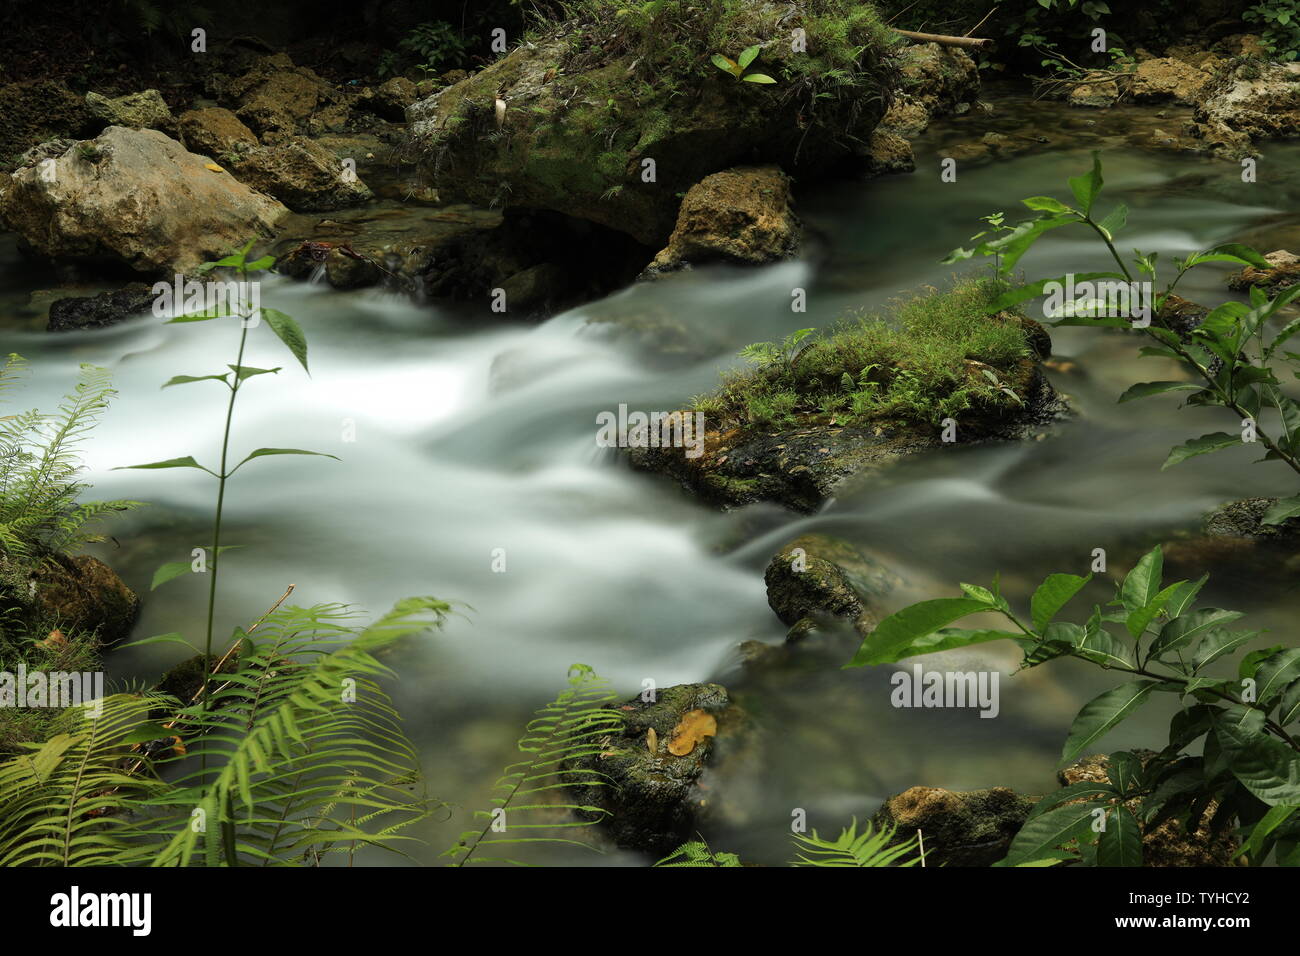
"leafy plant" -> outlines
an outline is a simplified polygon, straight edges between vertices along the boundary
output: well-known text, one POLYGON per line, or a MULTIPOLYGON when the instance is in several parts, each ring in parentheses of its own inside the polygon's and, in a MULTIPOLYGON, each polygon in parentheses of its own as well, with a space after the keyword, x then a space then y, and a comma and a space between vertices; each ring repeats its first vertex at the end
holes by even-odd
POLYGON ((1243 21, 1263 25, 1262 40, 1274 58, 1285 61, 1292 61, 1300 57, 1300 0, 1263 0, 1244 10, 1243 21))
POLYGON ((737 854, 722 852, 714 852, 703 839, 684 844, 665 857, 653 864, 657 867, 674 868, 701 868, 705 867, 734 868, 743 866, 737 854))
POLYGON ((1090 583, 1092 575, 1052 574, 1032 594, 1028 615, 1016 612, 1000 593, 996 579, 991 589, 962 583, 963 596, 922 601, 888 616, 863 642, 850 666, 889 664, 905 658, 1005 639, 1015 642, 1024 651, 1022 669, 1070 656, 1128 678, 1084 705, 1072 723, 1061 757, 1063 763, 1077 759, 1159 692, 1176 695, 1182 706, 1171 722, 1167 746, 1148 760, 1127 752, 1111 756, 1108 782, 1079 782, 1043 799, 1018 835, 1002 866, 1072 858, 1077 851, 1083 862, 1104 865, 1141 865, 1141 829, 1173 819, 1194 831, 1211 804, 1218 805, 1211 824, 1220 829, 1237 821, 1251 864, 1261 864, 1272 854, 1280 865, 1300 865, 1300 743, 1288 728, 1300 718, 1300 649, 1275 646, 1241 655, 1235 677, 1215 676, 1210 666, 1258 639, 1260 631, 1229 628, 1243 614, 1218 608, 1194 608, 1196 598, 1209 577, 1163 585, 1163 556, 1158 547, 1145 555, 1115 587, 1115 596, 1105 608, 1096 604, 1082 624, 1058 620, 1060 613, 1090 583), (972 614, 997 613, 1012 626, 1008 629, 964 629, 950 626, 972 614), (1186 756, 1183 751, 1203 739, 1203 756, 1186 756), (1108 625, 1123 627, 1118 637, 1108 625))
POLYGON ((787 336, 779 343, 771 342, 753 343, 743 348, 738 355, 760 365, 783 363, 787 366, 792 366, 805 349, 811 346, 811 342, 804 341, 817 330, 810 328, 798 330, 787 336))
POLYGON ((715 66, 731 75, 740 81, 763 84, 773 84, 777 81, 768 74, 757 72, 746 72, 761 52, 761 45, 757 44, 747 48, 734 60, 721 54, 714 53, 710 60, 715 66))
POLYGON ((352 624, 353 615, 341 606, 278 609, 260 622, 256 634, 241 632, 239 664, 210 695, 208 708, 159 694, 116 694, 99 701, 100 713, 75 707, 63 712, 58 734, 0 765, 0 865, 249 865, 317 863, 330 852, 351 856, 362 846, 396 850, 401 830, 428 815, 432 802, 411 791, 418 781, 418 760, 378 679, 392 673, 375 655, 404 637, 440 624, 450 608, 442 601, 408 598, 364 630, 352 624), (154 716, 160 712, 175 715, 163 726, 154 716))
MULTIPOLYGON (((220 382, 228 390, 219 464, 215 472, 189 455, 124 468, 150 470, 189 468, 205 472, 217 480, 211 548, 207 556, 209 583, 206 630, 203 651, 204 659, 212 659, 213 628, 217 599, 219 570, 223 552, 232 546, 221 544, 226 483, 244 465, 253 460, 270 456, 303 455, 337 458, 332 455, 296 448, 268 447, 257 448, 232 466, 230 452, 233 416, 239 394, 248 381, 263 375, 276 374, 282 369, 245 366, 243 360, 250 328, 264 321, 307 372, 307 341, 301 328, 291 316, 270 308, 254 309, 251 301, 242 297, 249 275, 269 269, 274 263, 274 257, 266 256, 250 262, 247 257, 254 243, 251 239, 240 251, 207 265, 206 272, 219 268, 232 268, 238 276, 240 293, 234 299, 207 309, 175 316, 169 323, 185 323, 230 318, 239 319, 240 333, 235 362, 227 372, 201 375, 177 375, 164 384, 162 388, 211 381, 220 382)), ((191 570, 191 562, 185 561, 165 564, 154 575, 153 588, 191 570)), ((205 678, 203 706, 207 707, 208 674, 205 678)))
POLYGON ((439 73, 463 63, 468 46, 460 32, 444 21, 426 21, 414 27, 398 44, 399 48, 415 57, 417 68, 426 73, 439 73))
POLYGON ((607 706, 616 699, 606 683, 588 666, 577 664, 569 670, 569 687, 550 704, 538 711, 517 745, 526 758, 508 767, 496 784, 492 810, 476 810, 475 817, 486 820, 482 829, 463 832, 457 844, 443 853, 456 866, 491 862, 524 865, 515 859, 485 855, 496 847, 543 843, 589 848, 588 844, 547 832, 587 827, 599 822, 607 813, 602 807, 564 802, 564 790, 609 785, 603 774, 574 765, 575 761, 599 755, 604 748, 601 740, 621 729, 622 718, 607 706))
MULTIPOLYGON (((1118 399, 1122 402, 1174 392, 1186 393, 1186 405, 1221 407, 1233 413, 1241 425, 1241 433, 1214 432, 1191 440, 1173 449, 1162 467, 1168 468, 1190 458, 1256 441, 1266 450, 1262 461, 1281 461, 1300 475, 1300 405, 1284 393, 1280 375, 1300 376, 1300 354, 1282 348, 1300 329, 1300 319, 1293 319, 1274 331, 1269 325, 1300 293, 1296 285, 1270 298, 1256 286, 1251 288, 1249 305, 1230 300, 1213 309, 1191 329, 1185 329, 1166 306, 1175 303, 1174 290, 1189 270, 1210 263, 1231 263, 1268 270, 1272 265, 1257 251, 1241 244, 1226 244, 1173 261, 1174 274, 1162 290, 1150 296, 1150 315, 1115 315, 1111 296, 1083 298, 1056 308, 1054 324, 1135 329, 1155 343, 1140 350, 1143 355, 1173 359, 1181 364, 1188 380, 1156 381, 1134 385, 1118 399), (1274 422, 1267 426, 1258 419, 1270 410, 1274 422)), ((1021 200, 1038 215, 971 249, 955 249, 945 261, 954 262, 976 256, 996 256, 998 274, 1008 280, 1022 256, 1049 231, 1068 226, 1086 226, 1104 246, 1118 270, 1036 280, 997 296, 986 307, 990 313, 1018 305, 1049 290, 1068 288, 1071 283, 1119 283, 1127 291, 1157 288, 1158 254, 1135 250, 1131 266, 1117 253, 1116 238, 1127 224, 1128 209, 1121 203, 1099 218, 1093 213, 1104 184, 1100 154, 1094 151, 1091 171, 1069 180, 1074 206, 1045 195, 1021 200)), ((1265 524, 1276 524, 1300 513, 1300 495, 1277 502, 1263 519, 1265 524)))
POLYGON ((855 818, 836 840, 821 838, 815 828, 810 835, 794 834, 794 841, 799 852, 793 866, 834 867, 911 867, 923 862, 921 856, 913 856, 920 844, 917 836, 895 843, 896 828, 889 826, 874 830, 869 820, 864 826, 861 835, 857 831, 858 824, 855 818))
MULTIPOLYGON (((88 486, 80 478, 83 469, 78 449, 115 394, 107 371, 83 364, 79 383, 52 415, 32 409, 0 417, 0 588, 13 599, 25 601, 29 574, 42 562, 87 543, 104 540, 92 527, 104 517, 139 505, 131 501, 82 502, 78 500, 88 486)), ((0 396, 11 391, 26 365, 21 357, 12 353, 0 371, 0 396)))

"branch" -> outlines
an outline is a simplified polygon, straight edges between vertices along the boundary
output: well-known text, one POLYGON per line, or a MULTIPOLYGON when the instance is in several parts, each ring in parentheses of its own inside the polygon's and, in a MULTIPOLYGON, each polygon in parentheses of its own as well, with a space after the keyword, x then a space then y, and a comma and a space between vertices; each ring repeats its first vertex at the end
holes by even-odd
POLYGON ((979 48, 991 45, 993 41, 987 38, 968 37, 936 34, 923 33, 904 30, 895 30, 901 35, 920 42, 932 42, 944 46, 968 48, 979 48))

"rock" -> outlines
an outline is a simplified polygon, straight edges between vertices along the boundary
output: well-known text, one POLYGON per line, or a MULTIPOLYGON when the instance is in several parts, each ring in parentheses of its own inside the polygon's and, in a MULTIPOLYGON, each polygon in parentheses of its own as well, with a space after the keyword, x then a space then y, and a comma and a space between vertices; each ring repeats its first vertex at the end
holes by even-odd
POLYGON ((1207 515, 1203 525, 1203 533, 1211 537, 1247 538, 1273 545, 1292 547, 1300 544, 1300 517, 1289 518, 1277 525, 1264 525, 1261 520, 1278 499, 1267 497, 1254 497, 1231 502, 1207 515))
POLYGON ((44 177, 31 165, 16 171, 0 196, 0 217, 39 254, 53 258, 124 265, 140 273, 159 274, 185 273, 244 244, 251 238, 267 236, 287 210, 281 204, 243 185, 225 172, 210 170, 207 158, 186 151, 181 145, 158 131, 110 127, 93 140, 80 143, 56 160, 52 177, 44 177))
POLYGON ((970 55, 960 48, 944 47, 934 43, 908 44, 895 57, 900 76, 899 90, 910 102, 923 108, 926 114, 926 125, 937 116, 969 111, 971 102, 978 97, 980 86, 978 66, 970 55))
POLYGON ((739 167, 713 174, 691 188, 682 201, 676 225, 666 248, 660 251, 650 265, 650 272, 670 271, 686 265, 720 260, 752 264, 761 264, 791 257, 798 251, 802 227, 792 210, 788 177, 776 166, 739 167))
POLYGON ((918 136, 928 128, 931 118, 929 111, 921 101, 903 92, 897 96, 883 117, 877 130, 895 133, 907 139, 912 139, 918 136))
POLYGON ((415 83, 404 77, 393 77, 386 81, 368 95, 363 95, 358 105, 391 122, 405 122, 407 108, 419 99, 420 93, 415 83))
POLYGON ((504 301, 509 311, 527 313, 542 312, 559 301, 564 295, 566 287, 566 277, 563 269, 555 263, 539 263, 513 274, 504 281, 500 287, 504 294, 504 301))
MULTIPOLYGON (((755 425, 721 431, 706 422, 702 455, 686 458, 682 448, 631 448, 628 455, 634 468, 666 474, 711 503, 730 507, 764 500, 775 501, 798 511, 813 512, 831 497, 852 491, 906 456, 946 446, 932 429, 886 423, 861 427, 827 424, 812 418, 807 425, 777 430, 755 425)), ((1025 402, 1019 410, 984 420, 974 417, 960 424, 960 442, 1024 439, 1066 415, 1066 407, 1034 362, 1027 360, 1013 375, 1002 376, 1025 402)))
POLYGON ((708 803, 701 781, 717 749, 725 748, 741 729, 745 718, 731 702, 726 689, 718 684, 690 684, 658 689, 656 702, 645 702, 638 696, 618 705, 607 705, 625 718, 623 731, 596 742, 601 752, 564 762, 562 769, 596 771, 608 777, 609 786, 572 788, 576 802, 608 810, 605 823, 614 841, 620 846, 664 855, 689 838, 708 803), (717 736, 701 739, 688 754, 678 756, 668 751, 675 729, 689 711, 701 710, 717 719, 717 736), (648 747, 649 731, 653 729, 657 739, 653 754, 648 747))
POLYGON ((898 579, 882 565, 843 540, 819 534, 808 534, 791 541, 772 558, 764 575, 769 605, 784 624, 793 625, 805 618, 826 615, 851 619, 860 631, 869 631, 879 620, 875 602, 895 587, 898 579))
POLYGON ((1228 277, 1228 287, 1236 291, 1247 291, 1253 287, 1257 287, 1273 295, 1294 285, 1300 280, 1300 257, 1285 250, 1277 250, 1266 254, 1264 258, 1272 264, 1272 269, 1258 269, 1250 265, 1228 277))
MULTIPOLYGON (((1170 818, 1154 829, 1143 824, 1143 865, 1153 867, 1218 867, 1242 865, 1233 857, 1239 845, 1229 828, 1216 833, 1208 826, 1218 807, 1217 801, 1210 801, 1206 807, 1199 826, 1193 833, 1187 833, 1179 820, 1170 818)), ((1089 755, 1081 758, 1058 773, 1058 781, 1063 787, 1082 782, 1100 782, 1108 780, 1109 755, 1089 755)), ((1137 750, 1133 752, 1144 764, 1156 755, 1153 751, 1137 750)), ((1127 802, 1131 809, 1139 807, 1139 800, 1127 802)))
POLYGON ((1232 158, 1240 158, 1249 153, 1253 141, 1270 138, 1285 138, 1300 135, 1300 62, 1260 64, 1249 60, 1230 71, 1224 71, 1205 89, 1202 100, 1195 110, 1193 118, 1199 138, 1206 139, 1216 152, 1232 158))
POLYGON ((241 147, 252 147, 258 144, 257 136, 230 110, 219 107, 185 111, 178 119, 180 136, 186 147, 192 152, 220 159, 241 147))
POLYGON ((1110 80, 1093 83, 1081 84, 1071 89, 1067 96, 1067 102, 1071 107, 1092 108, 1107 108, 1114 105, 1117 101, 1119 96, 1119 88, 1115 81, 1110 80))
POLYGON ((261 60, 243 76, 225 85, 221 91, 224 101, 237 104, 237 117, 267 142, 305 132, 307 121, 318 109, 341 102, 343 96, 311 69, 295 67, 286 55, 278 54, 261 60))
POLYGON ((353 172, 349 173, 342 163, 327 149, 311 140, 296 137, 280 145, 251 147, 229 158, 231 172, 242 182, 253 188, 276 198, 295 211, 321 211, 337 209, 369 200, 374 194, 353 172))
POLYGON ((60 555, 43 564, 32 576, 35 583, 37 607, 54 620, 57 626, 64 631, 97 632, 99 641, 105 645, 114 645, 129 636, 138 614, 140 600, 106 564, 88 555, 66 556, 60 555))
MULTIPOLYGON (((612 19, 560 25, 408 109, 410 147, 422 154, 445 201, 551 210, 618 230, 655 250, 665 246, 676 223, 679 196, 711 174, 744 163, 778 165, 796 177, 815 176, 853 158, 853 139, 866 140, 879 118, 884 99, 854 92, 820 98, 815 115, 807 112, 807 98, 782 94, 781 84, 744 83, 715 68, 681 70, 673 64, 691 58, 683 55, 662 64, 645 62, 625 44, 621 26, 609 41, 591 35, 615 29, 612 19), (584 36, 580 54, 575 52, 574 36, 584 36)), ((745 29, 751 38, 767 36, 757 64, 779 74, 792 56, 789 33, 814 15, 835 16, 821 1, 789 8, 756 4, 745 29)), ((878 36, 865 18, 845 22, 835 40, 883 53, 878 36)), ((699 31, 673 24, 660 46, 693 44, 699 31)))
POLYGON ((1160 59, 1151 59, 1138 64, 1132 82, 1132 97, 1139 102, 1153 102, 1170 100, 1187 105, 1195 105, 1201 92, 1211 80, 1211 75, 1179 59, 1169 57, 1160 59))
POLYGON ((86 297, 69 297, 56 300, 50 304, 47 329, 51 331, 64 331, 80 329, 109 327, 131 317, 151 310, 156 297, 150 286, 138 282, 119 290, 109 291, 86 297))
POLYGON ((87 93, 85 99, 88 111, 102 126, 118 126, 139 129, 151 128, 168 130, 174 125, 174 118, 158 90, 150 89, 144 91, 114 98, 109 98, 94 92, 87 93))
POLYGON ((882 126, 873 131, 867 153, 868 170, 876 175, 915 171, 915 161, 911 145, 901 133, 892 131, 882 126))
POLYGON ((18 157, 32 147, 55 138, 79 138, 93 132, 93 120, 82 97, 70 90, 61 81, 40 80, 8 84, 0 87, 0 168, 8 170, 20 165, 18 157))
POLYGON ((916 786, 888 799, 871 820, 875 826, 897 828, 893 843, 901 843, 914 837, 919 829, 923 834, 927 866, 951 866, 980 867, 989 866, 1003 858, 1033 807, 1035 801, 1004 787, 970 791, 953 791, 932 787, 916 786))

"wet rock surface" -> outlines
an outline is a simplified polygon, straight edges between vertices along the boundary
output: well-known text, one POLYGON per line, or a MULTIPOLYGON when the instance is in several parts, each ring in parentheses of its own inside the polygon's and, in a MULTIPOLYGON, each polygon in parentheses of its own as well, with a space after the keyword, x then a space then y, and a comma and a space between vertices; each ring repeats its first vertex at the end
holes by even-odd
POLYGON ((78 296, 63 298, 52 302, 49 309, 48 330, 57 332, 81 329, 102 328, 117 324, 124 320, 150 311, 156 298, 150 286, 139 283, 134 283, 122 289, 100 293, 93 296, 78 296))
POLYGON ((877 601, 896 587, 898 577, 883 565, 842 539, 820 534, 808 534, 795 539, 782 548, 771 560, 764 575, 769 605, 784 624, 795 625, 803 619, 824 616, 847 618, 861 631, 871 630, 879 620, 877 601))
POLYGON ((889 798, 871 820, 876 827, 896 827, 894 842, 900 843, 915 837, 918 830, 923 834, 927 866, 986 867, 1003 858, 1033 807, 1035 801, 1004 787, 969 791, 952 791, 940 788, 917 786, 889 798))
POLYGON ((688 839, 711 802, 706 771, 719 748, 725 750, 741 729, 745 720, 720 684, 690 684, 658 689, 655 701, 648 702, 639 697, 610 707, 625 719, 623 731, 598 741, 600 752, 563 765, 607 775, 610 786, 575 788, 573 797, 581 803, 605 808, 610 814, 604 821, 612 838, 620 846, 664 855, 688 839), (716 720, 716 734, 696 741, 688 753, 679 755, 672 752, 676 730, 686 717, 698 711, 716 720))

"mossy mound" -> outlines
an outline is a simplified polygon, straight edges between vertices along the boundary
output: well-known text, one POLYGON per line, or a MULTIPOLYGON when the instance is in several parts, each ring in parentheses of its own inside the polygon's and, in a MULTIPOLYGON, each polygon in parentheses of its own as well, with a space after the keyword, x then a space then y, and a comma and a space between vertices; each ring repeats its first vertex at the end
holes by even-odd
POLYGON ((900 303, 891 316, 857 316, 821 337, 752 346, 743 353, 760 364, 725 376, 720 390, 693 400, 692 410, 705 416, 702 453, 688 458, 681 448, 632 448, 634 466, 670 474, 712 502, 731 505, 770 499, 802 511, 812 511, 827 498, 906 455, 946 445, 1022 438, 1065 414, 1065 406, 1042 374, 1039 360, 1050 354, 1050 339, 1041 325, 1016 312, 985 313, 998 287, 982 281, 967 281, 944 293, 933 290, 900 303))
POLYGON ((639 4, 594 0, 571 0, 563 5, 567 19, 546 29, 487 68, 410 107, 412 143, 428 162, 444 200, 552 209, 621 231, 654 248, 662 247, 672 231, 680 196, 709 173, 744 163, 776 163, 798 177, 826 170, 866 150, 870 135, 887 105, 895 68, 888 56, 896 35, 883 26, 872 4, 847 0, 811 0, 797 5, 759 0, 661 0, 639 4), (715 56, 737 62, 757 46, 740 75, 759 74, 776 82, 749 82, 716 66, 715 56))

